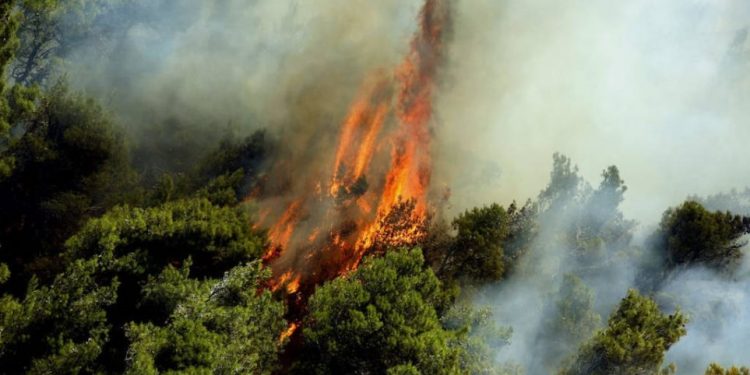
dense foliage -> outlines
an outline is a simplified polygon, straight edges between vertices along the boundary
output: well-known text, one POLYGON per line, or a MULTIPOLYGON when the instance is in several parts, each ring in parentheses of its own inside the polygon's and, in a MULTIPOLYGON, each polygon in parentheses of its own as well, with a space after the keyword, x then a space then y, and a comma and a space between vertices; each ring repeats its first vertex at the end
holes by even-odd
POLYGON ((496 204, 472 209, 461 214, 453 220, 452 227, 456 232, 456 236, 443 245, 429 248, 436 264, 437 273, 444 279, 462 279, 468 282, 487 282, 501 279, 505 271, 505 261, 503 245, 510 232, 510 223, 509 216, 503 207, 496 204))
POLYGON ((40 99, 39 106, 17 127, 24 132, 3 152, 15 161, 11 174, 0 182, 0 204, 3 208, 0 224, 4 230, 0 234, 0 241, 4 248, 0 261, 7 262, 17 274, 31 273, 47 277, 44 272, 55 271, 53 255, 72 234, 90 217, 100 215, 117 203, 129 201, 137 191, 134 174, 128 163, 125 146, 106 113, 94 101, 70 93, 62 83, 49 89, 40 99))
POLYGON ((687 320, 680 312, 668 316, 661 312, 654 301, 631 289, 609 319, 607 327, 595 335, 591 342, 584 345, 574 361, 562 374, 659 374, 665 352, 686 333, 684 326, 687 320))
MULTIPOLYGON (((7 1, 0 3, 0 151, 7 147, 10 139, 11 132, 10 115, 11 109, 8 102, 7 82, 5 72, 8 66, 13 60, 14 55, 18 45, 18 40, 16 36, 16 30, 18 26, 17 16, 13 11, 13 2, 7 1)), ((13 165, 13 159, 7 155, 0 156, 0 181, 11 172, 13 165)))
MULTIPOLYGON (((261 318, 255 312, 272 315, 278 321, 272 322, 267 317, 261 327, 281 332, 283 306, 265 294, 254 300, 260 277, 258 265, 242 268, 243 263, 257 259, 264 243, 262 237, 248 230, 247 214, 242 209, 215 206, 203 198, 172 202, 149 209, 117 207, 102 217, 91 220, 75 235, 66 242, 66 250, 60 258, 68 266, 55 279, 50 287, 40 286, 34 278, 24 298, 19 300, 6 295, 2 307, 4 339, 0 361, 5 369, 17 371, 39 368, 61 369, 73 362, 83 370, 91 371, 122 368, 128 348, 124 327, 139 332, 128 336, 144 339, 150 334, 169 331, 173 325, 185 319, 183 310, 190 301, 202 304, 191 308, 202 309, 201 318, 208 320, 216 336, 243 334, 221 324, 233 325, 261 318), (218 286, 211 290, 208 285, 232 285, 232 295, 226 300, 208 301, 200 296, 216 295, 218 286), (150 326, 169 324, 162 332, 150 326), (229 271, 222 284, 216 280, 229 271)), ((243 329, 252 329, 247 323, 243 329)), ((277 335, 269 334, 276 341, 277 335)))
POLYGON ((659 235, 666 254, 666 261, 669 266, 674 267, 696 264, 700 264, 719 269, 729 269, 738 264, 742 254, 741 248, 745 245, 739 239, 750 231, 750 218, 732 214, 728 212, 711 212, 695 201, 688 201, 676 208, 667 210, 664 214, 659 230, 659 235))
POLYGON ((348 278, 335 280, 318 289, 309 302, 309 313, 304 330, 304 334, 311 357, 307 371, 312 370, 316 373, 381 373, 409 365, 422 373, 460 373, 460 350, 450 345, 454 334, 442 328, 437 311, 444 309, 447 302, 439 281, 430 270, 424 268, 421 253, 417 250, 407 252, 388 252, 384 257, 370 259, 348 278))
POLYGON ((565 274, 557 298, 546 308, 550 309, 543 324, 542 334, 538 338, 540 350, 543 354, 545 369, 554 370, 559 363, 567 357, 580 345, 588 339, 600 328, 601 318, 594 308, 594 293, 576 276, 572 274, 565 274))
POLYGON ((746 375, 750 374, 750 370, 746 367, 739 367, 733 366, 726 369, 715 363, 711 363, 706 370, 705 375, 746 375))
POLYGON ((258 293, 259 283, 267 273, 258 262, 233 268, 219 281, 199 281, 188 278, 189 262, 180 270, 168 266, 160 275, 149 281, 144 290, 144 299, 153 304, 170 308, 172 312, 165 327, 149 323, 128 323, 126 334, 130 342, 127 357, 127 374, 151 374, 177 372, 223 374, 251 373, 256 374, 270 374, 277 366, 277 354, 286 341, 279 341, 279 335, 287 327, 283 319, 284 307, 282 303, 274 301, 269 290, 258 293))

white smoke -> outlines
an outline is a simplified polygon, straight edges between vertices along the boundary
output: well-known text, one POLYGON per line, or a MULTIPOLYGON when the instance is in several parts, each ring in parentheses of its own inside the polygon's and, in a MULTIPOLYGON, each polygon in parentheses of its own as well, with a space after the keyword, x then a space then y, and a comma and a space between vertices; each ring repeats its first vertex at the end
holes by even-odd
POLYGON ((593 181, 605 164, 616 164, 627 178, 631 197, 624 205, 626 214, 648 224, 658 221, 662 210, 692 194, 704 195, 750 184, 750 164, 737 162, 750 136, 748 105, 749 94, 750 40, 734 45, 738 32, 750 25, 750 3, 745 1, 669 0, 604 1, 506 0, 459 1, 456 8, 454 40, 448 73, 449 89, 442 92, 439 107, 442 127, 439 133, 448 146, 459 149, 444 160, 452 183, 463 182, 454 191, 458 206, 472 206, 488 200, 526 200, 544 185, 549 157, 556 150, 576 159, 584 176, 593 181), (502 179, 489 185, 484 180, 462 181, 473 176, 466 170, 476 160, 494 161, 502 171, 502 179))
POLYGON ((686 374, 702 373, 712 361, 727 365, 731 364, 748 365, 749 361, 747 345, 750 340, 750 260, 746 254, 741 270, 730 280, 709 270, 700 268, 683 271, 663 288, 663 293, 659 298, 662 302, 677 305, 691 318, 687 326, 687 334, 668 352, 667 360, 677 363, 679 371, 686 374))

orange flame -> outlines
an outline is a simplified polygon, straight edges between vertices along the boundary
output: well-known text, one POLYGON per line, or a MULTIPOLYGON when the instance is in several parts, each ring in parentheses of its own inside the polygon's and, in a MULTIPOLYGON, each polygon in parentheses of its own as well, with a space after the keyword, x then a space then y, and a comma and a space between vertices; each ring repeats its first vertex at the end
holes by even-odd
MULTIPOLYGON (((423 238, 428 218, 428 193, 432 166, 430 154, 432 103, 437 68, 443 53, 442 38, 449 20, 447 6, 440 0, 426 0, 419 19, 419 31, 414 35, 409 53, 391 76, 379 70, 365 81, 341 124, 337 147, 332 157, 331 174, 325 196, 321 195, 321 180, 307 181, 305 186, 312 187, 287 203, 284 210, 273 215, 264 211, 264 219, 276 217, 268 232, 270 245, 263 260, 272 267, 273 277, 268 284, 272 290, 283 290, 295 304, 302 303, 317 284, 354 270, 368 251, 382 250, 389 246, 413 245, 423 238)), ((299 324, 293 323, 281 338, 290 337, 299 324)), ((300 306, 299 315, 305 309, 300 306)))
MULTIPOLYGON (((441 4, 435 1, 427 1, 421 13, 421 32, 415 36, 409 55, 397 70, 396 77, 400 84, 396 113, 400 125, 397 133, 392 141, 392 165, 386 177, 386 182, 378 208, 378 217, 382 218, 403 198, 410 198, 416 201, 415 213, 416 218, 425 216, 427 212, 426 194, 430 179, 431 171, 429 122, 432 114, 432 94, 438 59, 442 53, 442 36, 445 27, 447 14, 444 9, 440 10, 441 4)), ((383 229, 377 220, 367 228, 359 243, 360 248, 372 246, 374 235, 383 229)), ((402 235, 408 238, 417 233, 419 220, 414 220, 414 226, 405 230, 402 235)))
POLYGON ((299 327, 299 323, 295 322, 293 322, 289 324, 289 325, 281 334, 279 338, 279 343, 283 343, 291 337, 299 327))
MULTIPOLYGON (((282 249, 287 246, 293 234, 295 225, 299 217, 299 209, 302 203, 302 199, 297 199, 291 203, 281 217, 281 219, 268 231, 268 237, 272 244, 282 249)), ((263 257, 266 262, 274 255, 274 248, 270 248, 263 257)))
POLYGON ((390 96, 387 90, 389 82, 381 77, 377 77, 373 82, 367 82, 362 88, 358 98, 353 105, 343 124, 333 168, 330 192, 331 196, 337 196, 347 184, 352 184, 364 174, 372 158, 377 138, 389 110, 390 96), (344 159, 355 159, 353 165, 346 164, 344 159))

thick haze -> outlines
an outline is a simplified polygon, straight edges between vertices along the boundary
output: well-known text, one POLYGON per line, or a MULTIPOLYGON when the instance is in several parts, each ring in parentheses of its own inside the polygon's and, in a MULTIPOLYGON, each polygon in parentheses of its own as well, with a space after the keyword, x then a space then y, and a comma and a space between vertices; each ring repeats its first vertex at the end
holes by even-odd
POLYGON ((733 363, 747 365, 750 323, 750 265, 746 252, 745 260, 735 280, 725 280, 709 270, 697 269, 681 272, 665 287, 662 302, 670 302, 688 313, 691 319, 687 327, 687 335, 674 345, 667 354, 667 361, 678 363, 678 368, 689 374, 699 373, 706 368, 709 361, 729 364, 733 363))
POLYGON ((750 96, 750 41, 742 40, 732 49, 738 31, 750 25, 750 2, 694 0, 634 1, 477 0, 460 2, 455 16, 455 31, 449 75, 449 88, 443 92, 439 106, 442 120, 441 138, 455 149, 445 161, 455 176, 470 178, 454 188, 458 206, 473 205, 492 199, 512 200, 533 197, 546 182, 554 150, 569 156, 579 165, 584 176, 595 182, 606 165, 617 164, 629 188, 624 207, 626 215, 648 224, 657 221, 665 207, 676 204, 690 194, 704 195, 750 184, 750 164, 740 161, 750 137, 750 110, 746 104, 750 96))
MULTIPOLYGON (((739 32, 750 25, 750 3, 743 1, 676 0, 654 1, 456 0, 453 31, 436 111, 436 183, 450 186, 455 210, 492 201, 508 202, 534 197, 546 182, 553 151, 569 155, 587 178, 594 181, 605 166, 617 164, 630 189, 624 207, 626 215, 651 225, 663 210, 692 194, 705 195, 750 184, 750 164, 738 161, 750 136, 747 101, 749 95, 750 44, 739 32)), ((230 123, 241 128, 303 128, 320 137, 322 129, 335 130, 365 75, 375 69, 391 69, 407 49, 420 1, 408 1, 236 1, 145 2, 118 16, 121 25, 113 54, 102 54, 100 45, 79 51, 69 66, 71 80, 95 95, 120 115, 131 128, 175 118, 210 137, 211 130, 230 123)))
POLYGON ((397 1, 386 1, 375 4, 365 1, 323 1, 312 3, 301 1, 136 1, 122 32, 115 55, 102 56, 91 50, 81 50, 71 64, 71 76, 75 82, 101 95, 103 100, 126 116, 129 109, 143 112, 143 107, 170 112, 159 116, 187 114, 208 121, 257 121, 256 126, 271 126, 288 119, 289 114, 305 95, 316 98, 315 104, 326 109, 342 105, 358 87, 365 71, 394 63, 406 46, 403 42, 410 34, 418 2, 409 7, 397 1))
MULTIPOLYGON (((535 197, 548 181, 552 152, 559 151, 571 157, 594 187, 604 167, 617 164, 629 188, 622 206, 625 214, 649 227, 661 218, 661 212, 692 194, 705 195, 750 185, 750 164, 742 161, 750 138, 750 42, 743 31, 750 25, 750 2, 693 0, 645 1, 478 0, 458 2, 454 22, 454 36, 446 80, 439 102, 440 163, 452 186, 453 202, 458 209, 499 200, 503 203, 535 197)), ((679 306, 691 318, 686 335, 668 352, 667 363, 676 362, 680 374, 702 373, 709 362, 747 364, 746 346, 750 329, 749 275, 746 267, 732 280, 721 279, 705 270, 686 270, 670 281, 656 299, 665 308, 679 306)), ((546 224, 530 255, 544 262, 531 267, 540 271, 523 273, 485 291, 480 302, 492 304, 499 324, 513 326, 511 345, 499 352, 499 359, 519 363, 533 374, 539 365, 545 303, 558 289, 562 274, 570 270, 570 265, 560 264, 556 256, 564 251, 553 242, 556 224, 546 224)), ((618 301, 634 283, 638 266, 623 258, 617 269, 603 280, 586 280, 595 293, 597 309, 604 322, 618 301)))

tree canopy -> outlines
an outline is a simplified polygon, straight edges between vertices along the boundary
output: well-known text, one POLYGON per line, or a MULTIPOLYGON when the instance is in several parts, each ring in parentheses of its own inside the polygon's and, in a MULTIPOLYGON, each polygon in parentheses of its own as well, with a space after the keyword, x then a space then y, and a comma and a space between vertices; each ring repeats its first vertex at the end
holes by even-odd
MULTIPOLYGON (((279 346, 266 344, 275 341, 283 327, 283 304, 270 298, 268 292, 255 295, 260 281, 264 276, 257 263, 242 267, 246 262, 258 259, 265 242, 262 236, 251 231, 247 213, 240 208, 214 206, 204 198, 171 202, 151 208, 116 207, 100 218, 92 219, 74 236, 67 241, 63 259, 68 265, 49 287, 41 286, 33 279, 24 298, 20 300, 5 294, 0 310, 3 336, 0 367, 12 372, 58 372, 74 363, 82 373, 124 368, 129 338, 152 351, 185 350, 159 346, 152 341, 164 336, 177 337, 185 322, 210 326, 195 330, 206 334, 199 339, 222 344, 216 348, 229 350, 224 341, 234 335, 256 335, 253 340, 263 337, 262 352, 255 352, 259 357, 250 360, 234 353, 237 365, 267 367, 279 346), (249 321, 257 322, 259 326, 243 325, 249 321), (192 306, 193 312, 185 312, 186 306, 192 306)), ((158 368, 183 365, 154 359, 151 366, 141 351, 137 366, 158 368)), ((230 350, 242 351, 241 346, 255 341, 245 338, 230 350)), ((216 356, 210 361, 219 361, 224 352, 213 352, 216 356)), ((198 360, 186 358, 185 366, 198 360)))
POLYGON ((705 375, 750 375, 750 369, 746 367, 740 367, 732 366, 729 368, 724 368, 718 364, 712 362, 706 370, 705 375))
POLYGON ((307 358, 297 369, 302 373, 395 373, 452 374, 465 373, 468 369, 464 366, 477 366, 476 362, 462 360, 469 354, 461 349, 461 331, 446 329, 441 322, 439 312, 447 307, 447 297, 434 273, 424 266, 420 250, 387 252, 383 257, 369 258, 349 277, 336 279, 319 288, 309 301, 309 314, 305 321, 303 333, 307 358))
POLYGON ((732 214, 728 212, 711 212, 705 209, 700 203, 693 201, 688 201, 677 207, 668 209, 664 214, 657 233, 659 246, 663 249, 668 267, 678 267, 698 264, 721 270, 727 270, 737 265, 742 255, 741 249, 744 243, 738 240, 750 230, 750 218, 732 214))
POLYGON ((199 281, 188 279, 188 267, 178 270, 169 266, 155 279, 150 280, 145 292, 155 302, 173 307, 166 325, 132 322, 127 325, 126 334, 130 342, 127 357, 127 374, 185 373, 237 374, 241 373, 270 374, 278 367, 278 353, 287 341, 278 339, 287 326, 283 318, 284 306, 281 302, 275 301, 268 290, 258 293, 260 282, 270 275, 269 270, 263 270, 257 261, 246 265, 233 268, 219 281, 199 281))
POLYGON ((15 132, 22 134, 0 152, 6 159, 13 160, 14 168, 8 176, 0 181, 0 206, 4 207, 0 219, 0 242, 3 248, 0 259, 8 263, 19 278, 31 273, 49 278, 49 272, 56 272, 52 257, 62 248, 63 242, 79 228, 87 218, 104 213, 109 208, 120 202, 124 202, 137 193, 136 177, 129 165, 124 141, 102 108, 90 100, 69 92, 64 84, 59 84, 42 96, 40 104, 24 121, 16 122, 15 132))
POLYGON ((584 345, 569 366, 560 373, 565 375, 586 374, 658 374, 662 365, 665 352, 685 334, 686 317, 679 312, 669 315, 663 314, 653 300, 631 289, 610 317, 606 327, 595 334, 592 340, 584 345))
POLYGON ((433 253, 431 257, 436 258, 437 272, 442 279, 457 279, 469 282, 481 282, 492 281, 501 279, 505 271, 504 242, 510 233, 510 219, 505 209, 497 204, 467 210, 452 221, 452 227, 456 232, 455 237, 442 248, 438 247, 430 249, 433 253))
POLYGON ((571 355, 576 348, 590 338, 600 328, 601 318, 594 309, 594 293, 576 276, 572 274, 565 274, 556 300, 548 306, 549 310, 543 323, 544 326, 537 339, 541 351, 546 351, 542 356, 545 361, 544 365, 549 371, 557 368, 562 360, 571 355))

